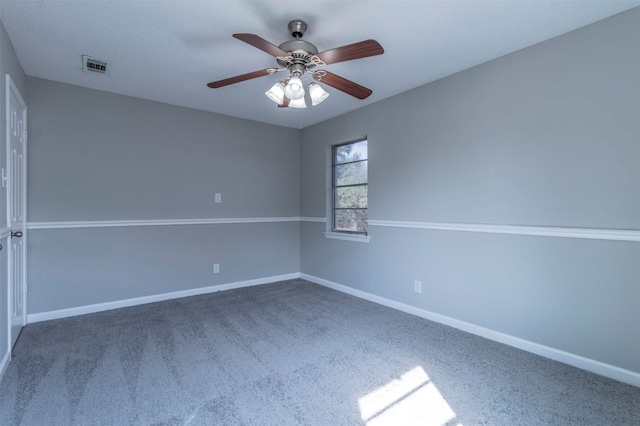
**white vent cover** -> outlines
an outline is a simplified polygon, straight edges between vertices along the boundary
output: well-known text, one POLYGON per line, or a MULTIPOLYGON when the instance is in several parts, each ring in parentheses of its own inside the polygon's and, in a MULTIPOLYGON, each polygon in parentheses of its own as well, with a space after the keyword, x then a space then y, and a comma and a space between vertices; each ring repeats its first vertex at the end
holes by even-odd
POLYGON ((98 72, 96 73, 107 74, 107 62, 103 60, 97 59, 86 55, 82 55, 83 65, 83 70, 85 71, 98 72))

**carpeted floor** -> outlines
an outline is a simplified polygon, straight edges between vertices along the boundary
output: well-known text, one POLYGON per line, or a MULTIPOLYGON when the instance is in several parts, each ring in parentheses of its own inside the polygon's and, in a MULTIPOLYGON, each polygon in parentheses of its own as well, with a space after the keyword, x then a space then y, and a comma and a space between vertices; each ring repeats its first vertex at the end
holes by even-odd
POLYGON ((13 358, 0 385, 0 425, 322 425, 539 425, 640 425, 640 388, 630 386, 335 291, 300 280, 295 280, 26 325, 13 351, 13 358))

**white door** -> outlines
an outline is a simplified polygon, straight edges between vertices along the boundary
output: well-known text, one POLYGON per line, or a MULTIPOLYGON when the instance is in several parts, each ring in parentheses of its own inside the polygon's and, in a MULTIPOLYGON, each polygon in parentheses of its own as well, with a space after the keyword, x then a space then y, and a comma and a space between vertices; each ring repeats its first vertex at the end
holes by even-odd
POLYGON ((8 188, 7 193, 7 219, 11 234, 9 241, 8 269, 9 334, 11 347, 14 345, 22 328, 26 323, 26 263, 25 259, 26 247, 25 237, 26 227, 26 152, 27 130, 27 107, 20 94, 8 75, 6 75, 7 151, 8 188))

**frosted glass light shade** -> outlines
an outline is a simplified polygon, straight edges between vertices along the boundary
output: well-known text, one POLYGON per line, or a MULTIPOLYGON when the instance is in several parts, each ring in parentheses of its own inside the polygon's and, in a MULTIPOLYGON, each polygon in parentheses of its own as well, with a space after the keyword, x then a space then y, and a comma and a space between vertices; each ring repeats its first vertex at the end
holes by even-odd
POLYGON ((265 91, 265 95, 276 104, 282 104, 284 97, 284 85, 282 82, 278 82, 272 86, 273 87, 266 92, 265 91))
POLYGON ((284 88, 284 93, 289 99, 293 100, 297 100, 303 98, 305 94, 305 92, 302 81, 299 77, 295 76, 291 77, 288 83, 284 88))
POLYGON ((313 106, 317 105, 324 101, 330 94, 324 90, 321 86, 316 83, 311 83, 308 88, 312 103, 313 106))
POLYGON ((306 103, 304 99, 304 97, 301 98, 296 100, 294 100, 292 99, 289 104, 288 106, 294 108, 307 108, 306 103))

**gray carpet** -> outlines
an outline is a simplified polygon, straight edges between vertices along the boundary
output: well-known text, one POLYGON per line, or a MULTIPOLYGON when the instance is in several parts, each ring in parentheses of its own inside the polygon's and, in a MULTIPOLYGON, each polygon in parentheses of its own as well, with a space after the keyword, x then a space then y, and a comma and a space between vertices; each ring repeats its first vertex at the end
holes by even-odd
POLYGON ((491 341, 300 280, 283 282, 27 325, 14 348, 13 359, 0 385, 0 423, 4 425, 324 425, 540 425, 640 425, 640 389, 580 370, 491 341))

